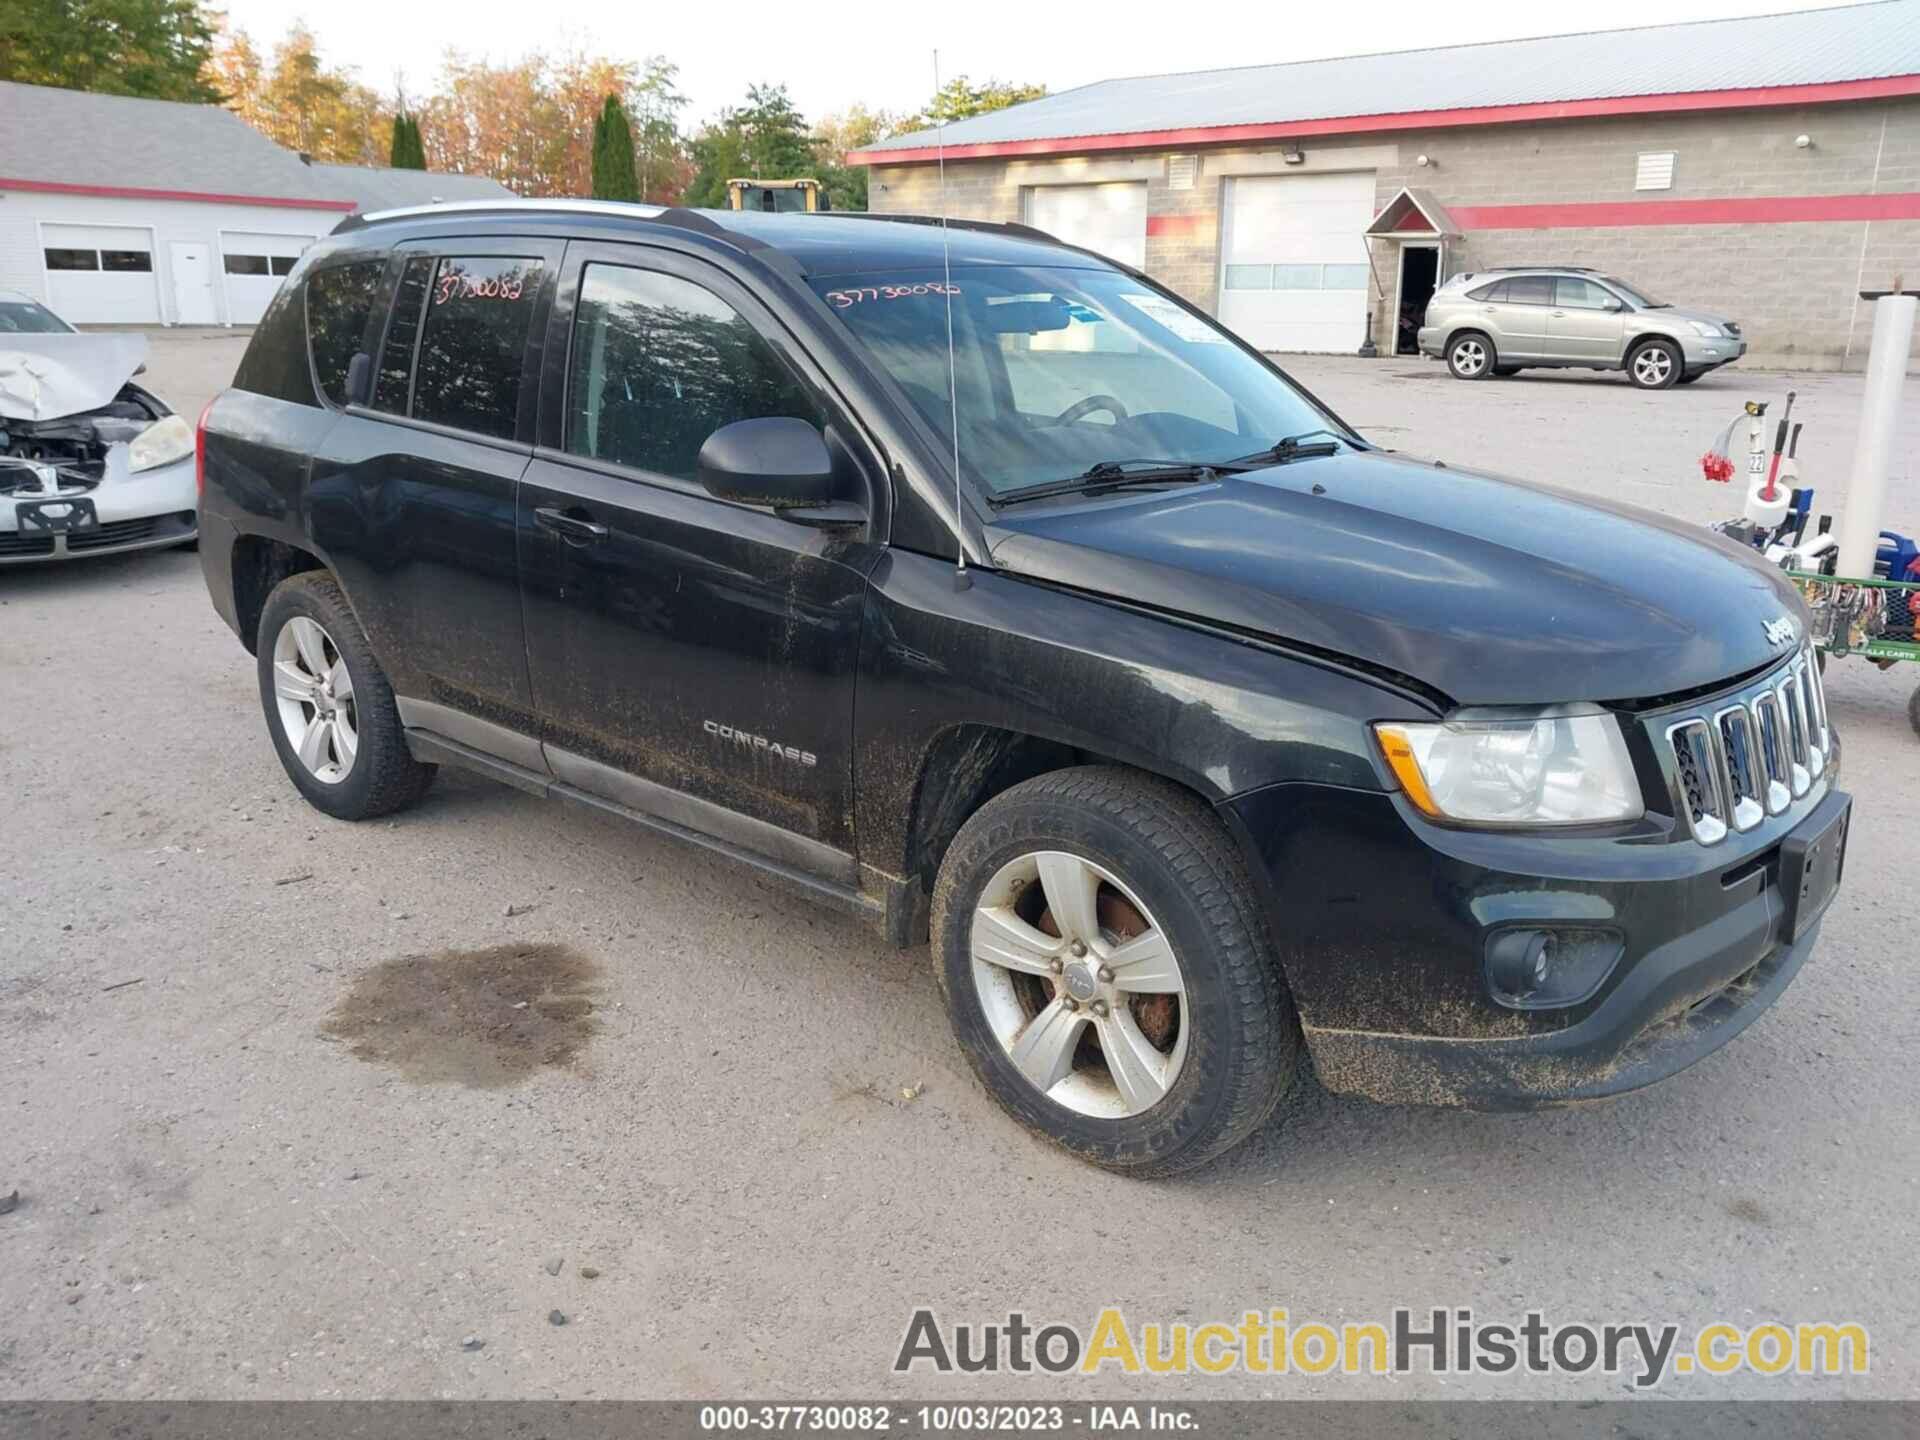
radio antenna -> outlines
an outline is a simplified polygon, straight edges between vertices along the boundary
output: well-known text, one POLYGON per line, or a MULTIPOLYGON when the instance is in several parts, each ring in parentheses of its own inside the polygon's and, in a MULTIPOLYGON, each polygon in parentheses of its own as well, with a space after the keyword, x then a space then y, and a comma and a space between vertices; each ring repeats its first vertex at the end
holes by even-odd
MULTIPOLYGON (((943 108, 937 127, 938 184, 943 270, 943 288, 948 348, 950 415, 954 480, 956 560, 956 587, 967 585, 964 527, 963 489, 961 480, 957 388, 950 254, 944 160, 944 137, 945 121, 943 108)), ((933 61, 935 104, 939 105, 941 85, 938 48, 933 50, 933 61)))

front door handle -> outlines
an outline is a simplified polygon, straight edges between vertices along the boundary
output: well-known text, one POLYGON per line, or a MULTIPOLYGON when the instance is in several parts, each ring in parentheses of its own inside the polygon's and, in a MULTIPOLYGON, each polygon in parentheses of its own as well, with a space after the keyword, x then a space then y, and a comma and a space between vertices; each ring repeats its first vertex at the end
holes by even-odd
POLYGON ((1552 318, 1566 318, 1566 312, 1559 310, 1555 310, 1551 312, 1552 318))
POLYGON ((580 515, 551 507, 538 507, 534 512, 536 523, 556 533, 567 543, 582 546, 605 539, 610 533, 607 526, 587 519, 580 515))

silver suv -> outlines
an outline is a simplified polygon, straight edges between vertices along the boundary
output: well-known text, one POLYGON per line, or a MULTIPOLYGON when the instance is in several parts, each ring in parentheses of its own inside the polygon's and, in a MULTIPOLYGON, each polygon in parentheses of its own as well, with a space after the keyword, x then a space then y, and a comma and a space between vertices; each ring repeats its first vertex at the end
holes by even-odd
POLYGON ((1444 358, 1456 379, 1482 379, 1531 367, 1623 369, 1636 387, 1655 390, 1689 382, 1745 354, 1746 346, 1737 323, 1702 311, 1677 308, 1650 298, 1623 281, 1582 268, 1564 267, 1508 267, 1453 276, 1432 296, 1417 340, 1422 354, 1444 358))

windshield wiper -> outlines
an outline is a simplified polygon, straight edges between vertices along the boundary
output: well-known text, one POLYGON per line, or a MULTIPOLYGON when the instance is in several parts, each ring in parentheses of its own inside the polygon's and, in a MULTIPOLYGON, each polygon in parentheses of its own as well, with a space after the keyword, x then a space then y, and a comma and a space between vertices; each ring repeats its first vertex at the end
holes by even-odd
POLYGON ((1208 463, 1161 460, 1107 460, 1096 463, 1080 475, 1018 488, 989 498, 989 502, 995 507, 1069 494, 1099 494, 1133 484, 1202 482, 1216 479, 1223 467, 1208 463))
POLYGON ((1270 465, 1283 464, 1295 459, 1336 454, 1342 442, 1346 442, 1348 438, 1325 428, 1283 438, 1266 449, 1222 464, 1222 468, 1244 469, 1270 465), (1328 436, 1326 440, 1312 440, 1313 436, 1328 436))

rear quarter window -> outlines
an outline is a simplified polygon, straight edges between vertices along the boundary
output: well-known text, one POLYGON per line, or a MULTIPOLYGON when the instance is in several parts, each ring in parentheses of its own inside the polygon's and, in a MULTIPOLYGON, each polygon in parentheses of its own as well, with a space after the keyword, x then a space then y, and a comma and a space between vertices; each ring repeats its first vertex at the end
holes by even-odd
POLYGON ((1507 281, 1500 280, 1467 292, 1467 298, 1475 301, 1496 303, 1506 298, 1507 290, 1507 281))
POLYGON ((305 279, 280 287, 262 315, 234 377, 235 387, 267 397, 316 408, 320 406, 309 361, 305 316, 305 279))
POLYGON ((380 288, 385 263, 377 259, 327 267, 311 273, 306 284, 307 332, 315 379, 325 397, 336 406, 346 406, 348 369, 353 356, 365 347, 368 329, 380 288))

